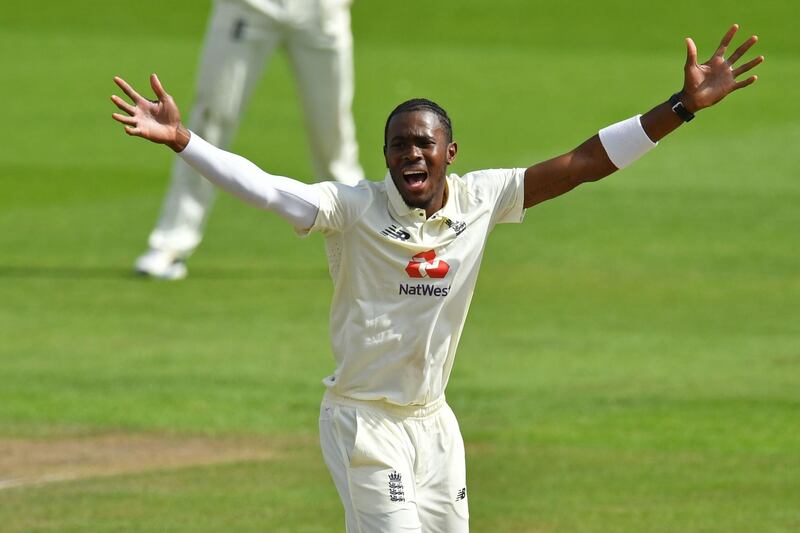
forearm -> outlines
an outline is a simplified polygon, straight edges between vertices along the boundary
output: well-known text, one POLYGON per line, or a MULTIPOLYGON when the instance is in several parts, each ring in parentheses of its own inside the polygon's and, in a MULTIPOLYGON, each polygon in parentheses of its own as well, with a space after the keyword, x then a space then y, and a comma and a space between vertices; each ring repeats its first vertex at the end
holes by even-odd
POLYGON ((274 212, 298 228, 309 228, 314 224, 319 206, 319 193, 315 187, 289 178, 268 174, 247 159, 215 147, 192 132, 185 148, 177 154, 199 173, 216 185, 256 208, 274 212))
POLYGON ((641 116, 640 120, 642 127, 648 136, 653 142, 657 142, 676 129, 685 122, 672 110, 669 101, 665 101, 641 116))
POLYGON ((655 147, 660 140, 684 122, 673 110, 668 100, 656 106, 643 115, 639 115, 604 128, 596 135, 590 138, 570 153, 569 175, 577 184, 589 181, 595 181, 631 164, 655 147))
POLYGON ((594 181, 630 164, 654 147, 659 141, 686 121, 691 120, 697 111, 714 105, 731 93, 755 82, 758 77, 752 76, 737 82, 738 77, 754 68, 764 60, 764 56, 759 56, 737 67, 736 63, 758 39, 755 35, 750 37, 725 59, 727 47, 738 30, 738 25, 733 25, 726 33, 716 51, 709 60, 702 64, 698 64, 696 47, 692 39, 686 38, 687 58, 684 67, 684 83, 681 92, 642 115, 617 123, 605 128, 571 152, 528 168, 525 177, 525 206, 529 207, 564 193, 587 181, 594 181))
MULTIPOLYGON (((583 183, 599 180, 630 164, 655 146, 657 139, 650 136, 644 126, 645 116, 636 116, 601 129, 598 134, 591 137, 570 152, 530 167, 526 172, 526 193, 525 206, 529 207, 565 193, 583 183)), ((648 112, 648 120, 654 131, 653 136, 659 133, 661 137, 675 127, 669 128, 669 117, 660 116, 663 111, 659 106, 648 112)), ((667 106, 667 112, 672 114, 672 110, 667 106)))

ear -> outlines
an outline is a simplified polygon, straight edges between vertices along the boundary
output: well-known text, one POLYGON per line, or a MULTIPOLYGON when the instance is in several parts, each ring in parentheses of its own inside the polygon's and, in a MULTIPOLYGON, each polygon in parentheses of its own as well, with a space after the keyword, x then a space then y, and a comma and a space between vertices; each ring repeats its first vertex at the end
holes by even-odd
POLYGON ((450 142, 447 148, 447 156, 446 161, 448 165, 452 164, 457 154, 457 142, 450 142))
POLYGON ((384 143, 383 147, 383 151, 384 159, 387 169, 388 167, 387 151, 387 147, 384 143))

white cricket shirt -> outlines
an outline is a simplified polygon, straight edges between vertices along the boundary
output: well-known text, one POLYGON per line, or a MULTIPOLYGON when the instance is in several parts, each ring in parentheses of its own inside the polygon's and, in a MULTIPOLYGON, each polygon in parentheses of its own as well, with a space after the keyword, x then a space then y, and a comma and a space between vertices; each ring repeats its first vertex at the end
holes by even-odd
POLYGON ((446 205, 427 220, 425 210, 408 207, 388 174, 383 182, 364 181, 353 187, 334 182, 314 184, 320 191, 320 208, 312 231, 319 231, 325 236, 329 268, 334 284, 330 321, 332 347, 337 366, 334 373, 322 382, 337 395, 363 400, 380 400, 399 405, 425 405, 440 398, 444 394, 475 285, 488 234, 497 223, 521 222, 524 214, 524 168, 475 171, 460 177, 454 174, 447 177, 448 196, 446 205))

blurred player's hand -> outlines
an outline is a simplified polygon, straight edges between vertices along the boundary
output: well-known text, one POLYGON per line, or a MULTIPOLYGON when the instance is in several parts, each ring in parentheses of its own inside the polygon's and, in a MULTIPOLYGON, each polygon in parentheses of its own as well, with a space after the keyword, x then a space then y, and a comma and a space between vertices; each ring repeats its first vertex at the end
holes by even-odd
POLYGON ((158 100, 152 101, 144 98, 120 77, 114 77, 114 81, 133 102, 133 106, 116 95, 111 95, 111 100, 119 109, 127 114, 113 113, 112 118, 125 125, 125 132, 130 135, 142 137, 156 143, 165 144, 177 152, 183 150, 188 143, 190 134, 182 124, 179 110, 173 99, 163 88, 156 74, 151 74, 150 79, 150 84, 158 100))
POLYGON ((737 83, 736 78, 755 67, 763 61, 764 57, 760 56, 738 67, 733 66, 758 40, 757 36, 752 36, 743 43, 726 59, 724 55, 727 48, 739 28, 738 24, 734 24, 723 37, 719 46, 711 58, 703 64, 697 64, 697 47, 691 38, 686 38, 687 50, 687 58, 684 70, 685 74, 682 100, 688 111, 693 112, 715 104, 734 91, 752 84, 757 80, 757 76, 751 76, 737 83))

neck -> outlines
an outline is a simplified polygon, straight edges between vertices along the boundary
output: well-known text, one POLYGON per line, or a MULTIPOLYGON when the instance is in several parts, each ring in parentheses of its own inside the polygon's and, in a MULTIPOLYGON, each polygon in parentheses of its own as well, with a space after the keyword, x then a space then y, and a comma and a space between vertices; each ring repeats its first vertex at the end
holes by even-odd
POLYGON ((426 218, 429 218, 438 211, 442 209, 446 205, 449 195, 449 188, 445 179, 441 198, 441 202, 436 206, 431 206, 426 208, 426 218))

